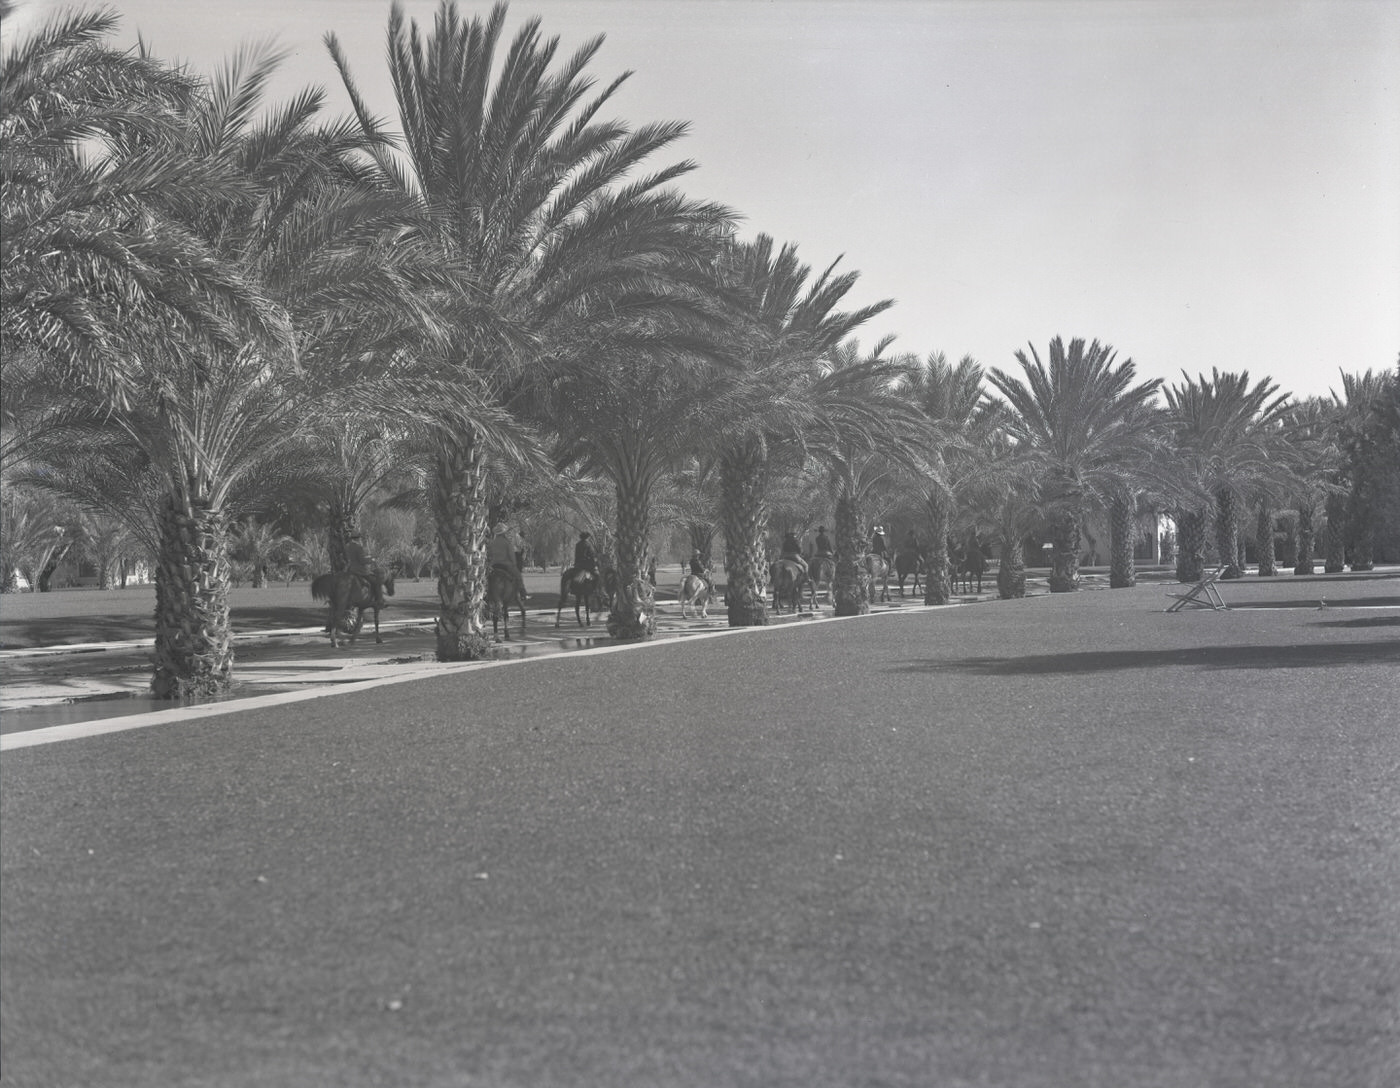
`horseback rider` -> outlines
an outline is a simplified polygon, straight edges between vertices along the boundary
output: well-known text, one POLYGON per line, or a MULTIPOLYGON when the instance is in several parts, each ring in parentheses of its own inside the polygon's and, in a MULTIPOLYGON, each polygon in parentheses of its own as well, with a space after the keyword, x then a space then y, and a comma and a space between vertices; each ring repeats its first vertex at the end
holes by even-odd
POLYGON ((580 532, 579 538, 575 545, 573 565, 563 572, 562 579, 565 583, 569 582, 576 573, 583 571, 590 571, 595 578, 601 580, 601 575, 597 553, 591 540, 591 533, 585 530, 580 532))
POLYGON ((344 547, 348 572, 362 578, 369 586, 377 608, 385 608, 384 591, 385 571, 365 549, 362 534, 357 530, 352 530, 348 536, 344 547))
POLYGON ((884 560, 888 561, 887 548, 887 542, 882 525, 874 525, 872 532, 872 536, 869 550, 870 554, 875 555, 884 560))
POLYGON ((501 570, 509 574, 516 588, 521 601, 529 601, 529 596, 525 589, 522 575, 515 563, 515 541, 511 536, 505 523, 499 523, 493 529, 493 535, 487 547, 487 556, 492 568, 501 570))
POLYGON ((920 558, 924 557, 915 532, 911 527, 907 534, 904 543, 903 550, 920 558))
POLYGON ((780 560, 792 561, 799 566, 803 577, 808 576, 808 565, 806 559, 802 556, 800 544, 796 536, 791 530, 784 534, 781 549, 780 560))
POLYGON ((815 554, 817 559, 828 558, 834 558, 834 553, 831 542, 827 534, 826 527, 823 525, 818 527, 815 543, 815 554))
POLYGON ((695 576, 709 583, 709 575, 704 566, 700 550, 695 548, 691 554, 689 561, 690 573, 695 576))

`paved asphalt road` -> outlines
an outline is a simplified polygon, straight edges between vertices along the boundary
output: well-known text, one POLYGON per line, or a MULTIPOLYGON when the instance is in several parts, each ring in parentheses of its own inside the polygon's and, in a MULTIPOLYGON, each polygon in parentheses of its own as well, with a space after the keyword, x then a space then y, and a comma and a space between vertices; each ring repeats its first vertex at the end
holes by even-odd
POLYGON ((1226 599, 1275 607, 1164 615, 1161 586, 798 625, 595 656, 561 656, 300 704, 6 752, 0 764, 0 1008, 5 1086, 488 1086, 494 1088, 733 1086, 996 1086, 1000 1088, 1395 1088, 1400 1078, 1400 618, 1394 578, 1329 583, 1325 611, 1304 580, 1229 586, 1226 599))

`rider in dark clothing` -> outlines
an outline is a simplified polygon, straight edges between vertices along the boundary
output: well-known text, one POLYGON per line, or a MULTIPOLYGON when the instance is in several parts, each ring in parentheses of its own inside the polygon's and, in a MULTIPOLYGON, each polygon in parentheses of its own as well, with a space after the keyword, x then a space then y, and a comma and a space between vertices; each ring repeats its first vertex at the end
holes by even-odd
POLYGON ((916 534, 912 528, 907 533, 903 548, 905 552, 922 557, 922 552, 916 534))
POLYGON ((876 525, 873 530, 870 548, 870 553, 883 559, 887 559, 887 543, 882 526, 876 525))
POLYGON ((787 532, 784 536, 781 548, 781 559, 794 562, 799 565, 804 576, 808 574, 808 564, 801 554, 800 544, 793 532, 787 532))
POLYGON ((366 552, 360 532, 356 531, 350 534, 345 544, 345 553, 349 572, 362 578, 370 585, 377 606, 381 608, 385 607, 384 594, 384 572, 375 559, 366 552))
POLYGON ((575 543, 573 565, 563 572, 562 579, 566 584, 578 571, 591 571, 595 578, 601 578, 597 553, 590 538, 591 534, 585 530, 580 533, 579 540, 575 543))
POLYGON ((690 573, 708 581, 708 575, 704 567, 700 551, 696 548, 692 553, 689 561, 690 573))
POLYGON ((825 526, 819 526, 817 532, 815 543, 815 553, 817 557, 826 557, 833 556, 834 552, 825 526))

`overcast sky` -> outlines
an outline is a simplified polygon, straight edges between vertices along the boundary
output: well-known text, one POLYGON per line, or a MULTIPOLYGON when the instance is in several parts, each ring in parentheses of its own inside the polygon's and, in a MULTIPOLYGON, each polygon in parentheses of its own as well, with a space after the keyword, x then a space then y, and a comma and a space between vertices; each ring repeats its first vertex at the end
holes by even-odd
MULTIPOLYGON (((770 233, 820 268, 836 259, 862 273, 853 304, 894 297, 898 304, 859 335, 863 345, 895 333, 896 349, 1015 368, 1015 351, 1058 335, 1107 341, 1146 378, 1246 369, 1300 395, 1341 389, 1337 372, 1392 368, 1400 351, 1400 0, 1062 2, 1057 0, 515 0, 509 27, 536 13, 567 52, 599 32, 607 41, 591 68, 600 81, 632 69, 612 113, 634 123, 681 118, 693 126, 672 157, 700 162, 684 186, 692 195, 724 201, 743 215, 743 234, 770 233)), ((345 102, 320 36, 334 29, 373 108, 394 113, 384 60, 388 0, 116 0, 125 42, 141 34, 156 53, 209 71, 243 42, 271 38, 292 52, 277 90, 282 96, 307 83, 325 84, 338 111, 345 102)), ((14 30, 64 5, 28 0, 14 30)), ((430 25, 436 2, 412 0, 407 13, 430 25)), ((488 4, 461 4, 464 13, 486 12, 488 4)))

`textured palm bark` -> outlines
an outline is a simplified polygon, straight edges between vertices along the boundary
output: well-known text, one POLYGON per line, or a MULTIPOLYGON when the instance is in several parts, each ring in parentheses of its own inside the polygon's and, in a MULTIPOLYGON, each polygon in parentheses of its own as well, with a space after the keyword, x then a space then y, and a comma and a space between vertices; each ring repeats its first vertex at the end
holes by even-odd
POLYGON ((436 546, 439 571, 438 590, 440 609, 437 621, 436 654, 438 661, 476 660, 484 655, 488 644, 480 631, 480 615, 484 591, 485 545, 487 536, 484 471, 476 444, 468 437, 450 441, 434 454, 432 503, 436 526, 436 546))
POLYGON ((1346 515, 1346 497, 1342 494, 1334 493, 1328 495, 1325 505, 1327 524, 1325 533, 1324 566, 1324 573, 1339 573, 1345 570, 1345 547, 1347 534, 1346 515))
POLYGON ((1217 552, 1224 568, 1221 578, 1226 579, 1237 579, 1244 576, 1238 559, 1240 551, 1238 520, 1238 502, 1233 492, 1225 488, 1216 491, 1215 518, 1215 536, 1217 552))
POLYGON ((1080 523, 1077 512, 1067 512, 1056 515, 1051 524, 1052 556, 1052 568, 1049 578, 1049 588, 1051 593, 1073 592, 1078 589, 1079 581, 1078 572, 1081 537, 1080 523))
POLYGON ((1352 555, 1350 566, 1351 571, 1371 571, 1374 567, 1374 554, 1375 532, 1374 505, 1371 499, 1371 488, 1364 482, 1358 481, 1350 494, 1347 509, 1347 521, 1351 537, 1352 555))
POLYGON ((1204 512, 1196 510, 1178 512, 1177 520, 1178 530, 1178 552, 1176 566, 1176 577, 1179 582, 1188 583, 1199 582, 1203 576, 1206 545, 1206 521, 1204 512))
POLYGON ((1005 532, 1000 533, 1000 559, 998 567, 997 580, 999 599, 1017 599, 1024 598, 1026 593, 1026 577, 1024 551, 1024 543, 1019 532, 1005 532))
POLYGON ((947 546, 952 514, 951 508, 940 495, 929 495, 926 500, 926 507, 929 541, 926 557, 925 588, 924 604, 929 605, 947 605, 951 598, 951 564, 947 546))
POLYGON ((356 517, 351 498, 337 488, 337 493, 332 495, 329 508, 327 543, 331 570, 337 572, 347 570, 349 565, 346 548, 351 535, 356 530, 356 517))
POLYGON ((1274 512, 1269 502, 1265 501, 1259 504, 1256 523, 1256 548, 1258 559, 1258 574, 1262 577, 1274 577, 1277 573, 1277 568, 1274 541, 1274 512))
POLYGON ((173 495, 165 500, 160 516, 160 549, 156 570, 156 629, 151 690, 157 699, 207 698, 227 690, 232 679, 233 659, 228 591, 229 575, 227 524, 223 512, 200 500, 173 495))
POLYGON ((865 553, 865 540, 860 521, 860 513, 857 502, 852 496, 843 495, 838 498, 835 509, 836 546, 838 555, 833 588, 834 611, 837 616, 863 615, 870 612, 870 591, 868 573, 859 561, 865 553))
POLYGON ((766 461, 761 446, 755 441, 729 451, 721 458, 720 473, 725 550, 727 619, 731 627, 768 625, 768 607, 765 594, 767 577, 765 539, 766 533, 766 504, 764 500, 766 461))
POLYGON ((1115 496, 1109 503, 1110 553, 1110 588, 1128 588, 1136 585, 1134 545, 1135 503, 1127 496, 1115 496))
POLYGON ((628 472, 620 476, 615 491, 618 519, 616 549, 619 590, 609 614, 607 628, 610 635, 617 639, 640 639, 653 637, 655 631, 655 611, 654 588, 646 576, 648 543, 650 535, 649 513, 650 507, 648 489, 640 474, 628 472))
POLYGON ((1279 567, 1285 569, 1292 569, 1297 561, 1297 520, 1295 514, 1285 514, 1281 518, 1283 525, 1283 531, 1278 542, 1278 552, 1277 559, 1279 567))
POLYGON ((1294 570, 1295 575, 1310 575, 1315 573, 1313 511, 1311 504, 1299 504, 1296 532, 1297 540, 1294 570))

